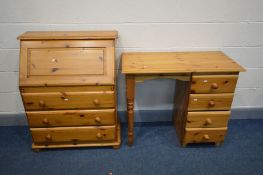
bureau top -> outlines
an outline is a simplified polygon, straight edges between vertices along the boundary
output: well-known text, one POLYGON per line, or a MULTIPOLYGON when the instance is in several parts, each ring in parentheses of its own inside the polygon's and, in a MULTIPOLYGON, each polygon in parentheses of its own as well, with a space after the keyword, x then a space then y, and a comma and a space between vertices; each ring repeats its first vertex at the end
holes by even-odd
POLYGON ((64 39, 62 40, 69 39, 116 39, 117 37, 118 32, 116 31, 29 31, 20 35, 17 39, 20 40, 57 40, 64 39))
POLYGON ((180 73, 203 72, 238 72, 246 70, 222 52, 218 51, 210 51, 206 52, 140 52, 122 53, 122 73, 129 74, 137 74, 158 73, 180 73))

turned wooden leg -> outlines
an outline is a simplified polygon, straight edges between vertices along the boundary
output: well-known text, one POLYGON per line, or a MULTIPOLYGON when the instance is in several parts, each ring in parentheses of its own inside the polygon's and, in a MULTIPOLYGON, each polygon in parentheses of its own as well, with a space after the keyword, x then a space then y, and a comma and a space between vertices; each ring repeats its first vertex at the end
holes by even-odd
POLYGON ((131 146, 133 144, 134 136, 134 131, 133 133, 134 127, 134 102, 135 84, 135 80, 134 76, 130 75, 126 75, 126 89, 127 107, 127 114, 128 120, 127 118, 128 124, 128 144, 131 146))
POLYGON ((133 144, 134 138, 134 108, 133 110, 134 106, 133 103, 128 103, 128 144, 131 146, 133 144))

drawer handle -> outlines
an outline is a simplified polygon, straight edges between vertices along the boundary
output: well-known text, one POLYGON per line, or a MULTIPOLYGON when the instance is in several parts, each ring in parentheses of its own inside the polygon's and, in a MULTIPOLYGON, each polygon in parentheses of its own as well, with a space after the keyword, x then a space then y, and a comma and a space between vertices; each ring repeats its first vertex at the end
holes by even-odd
POLYGON ((63 99, 64 101, 68 101, 69 99, 65 97, 63 99))
POLYGON ((97 133, 96 136, 99 140, 100 139, 102 138, 102 134, 101 133, 97 133))
POLYGON ((216 83, 212 83, 211 88, 214 89, 218 89, 218 84, 216 83))
POLYGON ((205 121, 205 125, 211 125, 212 124, 212 120, 209 118, 208 117, 205 121))
POLYGON ((208 104, 209 106, 210 107, 214 107, 215 105, 215 103, 212 99, 211 102, 210 100, 208 104))
POLYGON ((99 123, 101 122, 101 118, 100 117, 96 117, 95 120, 98 124, 99 123))
POLYGON ((47 118, 44 118, 42 122, 42 123, 47 125, 48 123, 49 125, 49 122, 47 118))
POLYGON ((73 145, 77 145, 78 143, 78 139, 72 139, 72 143, 73 145))
POLYGON ((40 100, 39 102, 39 106, 43 107, 47 106, 46 105, 44 100, 40 100))
POLYGON ((52 136, 49 134, 47 135, 46 136, 46 140, 50 140, 48 141, 52 140, 52 136))
POLYGON ((95 105, 99 105, 100 103, 101 102, 97 99, 94 99, 93 102, 95 105))
POLYGON ((203 139, 205 140, 209 140, 210 138, 208 134, 204 134, 206 135, 203 135, 203 139))

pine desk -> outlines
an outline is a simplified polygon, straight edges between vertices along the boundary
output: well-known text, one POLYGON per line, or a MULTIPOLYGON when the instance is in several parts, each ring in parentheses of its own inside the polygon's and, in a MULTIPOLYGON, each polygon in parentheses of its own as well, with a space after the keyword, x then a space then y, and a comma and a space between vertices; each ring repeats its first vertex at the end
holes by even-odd
POLYGON ((227 125, 228 121, 235 88, 238 78, 239 72, 246 70, 220 51, 210 51, 208 52, 154 52, 122 53, 122 71, 126 76, 126 91, 127 105, 128 127, 128 144, 132 146, 134 139, 133 127, 134 125, 134 104, 135 82, 159 78, 171 78, 176 80, 176 90, 174 102, 174 115, 173 119, 176 132, 182 146, 185 146, 189 143, 196 143, 211 142, 220 145, 224 140, 225 135, 227 131, 227 125))

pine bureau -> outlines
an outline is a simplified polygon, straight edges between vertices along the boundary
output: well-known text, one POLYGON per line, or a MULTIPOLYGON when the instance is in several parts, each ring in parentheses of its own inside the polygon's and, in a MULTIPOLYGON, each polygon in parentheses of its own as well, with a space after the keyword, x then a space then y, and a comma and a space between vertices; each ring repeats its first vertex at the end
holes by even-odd
POLYGON ((78 147, 95 146, 112 146, 117 149, 120 145, 120 127, 116 110, 116 87, 115 64, 115 40, 117 36, 117 31, 100 31, 58 32, 27 32, 19 36, 20 44, 20 63, 19 86, 33 141, 32 148, 37 151, 42 148, 78 147))

